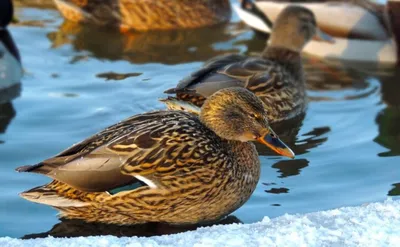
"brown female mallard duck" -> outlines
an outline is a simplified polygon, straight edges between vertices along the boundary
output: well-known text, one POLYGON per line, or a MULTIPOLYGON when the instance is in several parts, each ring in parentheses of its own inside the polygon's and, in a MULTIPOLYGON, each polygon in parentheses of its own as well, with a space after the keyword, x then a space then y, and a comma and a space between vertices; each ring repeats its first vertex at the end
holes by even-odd
POLYGON ((52 206, 61 211, 61 216, 65 218, 125 225, 148 222, 195 223, 216 220, 232 212, 246 202, 254 190, 259 179, 260 171, 260 164, 256 148, 250 141, 261 142, 283 156, 294 157, 293 153, 275 134, 269 126, 266 112, 261 101, 251 92, 243 88, 228 88, 216 92, 206 100, 199 115, 183 111, 157 111, 133 116, 75 145, 59 154, 36 165, 17 168, 19 172, 31 172, 43 174, 54 179, 51 183, 24 192, 20 195, 27 200, 52 206))
POLYGON ((128 0, 54 0, 58 9, 66 19, 76 22, 91 23, 104 26, 117 27, 124 31, 130 29, 140 31, 194 28, 228 22, 231 16, 231 9, 229 0, 128 0))
POLYGON ((206 98, 221 88, 232 87, 244 87, 250 90, 258 96, 266 104, 269 121, 279 121, 291 118, 304 112, 306 105, 306 96, 302 62, 300 53, 305 44, 316 34, 323 38, 328 39, 325 34, 321 33, 316 27, 316 22, 313 13, 304 7, 296 6, 289 6, 280 15, 275 24, 267 47, 262 53, 260 57, 250 57, 243 55, 228 55, 217 57, 205 63, 203 67, 179 83, 176 88, 170 89, 164 92, 176 94, 179 99, 190 101, 196 105, 201 106, 206 98))

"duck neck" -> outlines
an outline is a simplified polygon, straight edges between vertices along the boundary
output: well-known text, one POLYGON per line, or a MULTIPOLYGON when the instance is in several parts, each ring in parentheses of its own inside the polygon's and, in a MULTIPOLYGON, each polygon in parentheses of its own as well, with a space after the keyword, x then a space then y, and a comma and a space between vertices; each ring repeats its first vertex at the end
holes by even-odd
POLYGON ((228 143, 232 152, 232 154, 235 158, 236 162, 239 163, 237 167, 241 167, 247 170, 252 171, 253 171, 256 179, 258 180, 257 176, 259 176, 260 163, 257 150, 256 149, 254 144, 250 142, 245 142, 229 140, 228 143))
POLYGON ((296 80, 303 80, 303 70, 302 61, 301 57, 300 52, 285 48, 284 47, 274 46, 269 45, 262 53, 262 57, 269 60, 274 61, 278 63, 283 67, 286 69, 294 76, 296 80))

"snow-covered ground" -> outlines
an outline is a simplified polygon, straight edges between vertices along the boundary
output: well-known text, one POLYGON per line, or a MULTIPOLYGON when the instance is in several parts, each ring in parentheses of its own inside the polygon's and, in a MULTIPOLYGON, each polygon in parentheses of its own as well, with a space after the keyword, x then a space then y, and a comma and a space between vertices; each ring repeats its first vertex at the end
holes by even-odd
POLYGON ((136 247, 169 246, 173 247, 184 246, 202 246, 207 247, 216 246, 320 246, 400 246, 400 200, 388 200, 382 203, 373 203, 357 207, 348 207, 300 215, 286 215, 273 219, 265 218, 262 222, 251 224, 242 224, 224 225, 200 228, 195 231, 147 238, 127 237, 119 238, 111 236, 68 238, 55 238, 49 237, 44 239, 22 240, 6 237, 0 238, 0 247, 24 246, 35 247, 43 246, 47 247, 58 246, 78 247, 91 246, 101 247, 110 246, 114 247, 123 246, 136 247))

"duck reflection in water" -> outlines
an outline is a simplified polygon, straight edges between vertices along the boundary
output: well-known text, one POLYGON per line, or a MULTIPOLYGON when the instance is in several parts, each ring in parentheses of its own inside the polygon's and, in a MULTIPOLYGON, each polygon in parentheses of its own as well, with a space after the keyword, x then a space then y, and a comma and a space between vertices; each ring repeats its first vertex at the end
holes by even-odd
POLYGON ((127 226, 97 223, 89 223, 79 220, 59 219, 62 221, 54 225, 49 231, 41 233, 32 234, 28 234, 22 237, 22 239, 43 238, 50 236, 57 237, 71 237, 109 235, 120 237, 129 237, 133 236, 142 237, 146 237, 180 233, 195 230, 200 227, 216 225, 225 225, 237 223, 242 223, 237 217, 230 215, 220 221, 213 224, 179 225, 172 225, 161 223, 151 223, 127 226))
POLYGON ((400 183, 393 184, 394 188, 392 189, 388 192, 388 196, 400 196, 400 183))
MULTIPOLYGON (((0 104, 0 134, 1 134, 5 133, 8 126, 13 118, 15 117, 16 113, 11 102, 8 102, 0 104)), ((0 138, 0 144, 4 143, 3 142, 0 138)))
MULTIPOLYGON (((2 0, 0 3, 0 134, 5 132, 9 124, 16 114, 12 104, 11 100, 19 96, 21 87, 20 85, 20 81, 22 74, 21 62, 19 52, 13 40, 11 35, 7 29, 8 24, 11 22, 13 14, 13 5, 11 0, 2 0)), ((2 142, 0 139, 0 145, 2 142)))
MULTIPOLYGON (((382 76, 379 78, 381 82, 382 100, 386 104, 386 108, 379 112, 376 118, 376 122, 378 125, 379 131, 379 135, 373 140, 378 144, 388 149, 388 151, 377 154, 381 157, 400 156, 400 100, 398 93, 400 90, 400 71, 397 69, 392 71, 388 76, 382 76)), ((394 183, 391 188, 388 192, 387 196, 400 196, 400 183, 394 183)))
MULTIPOLYGON (((125 60, 136 64, 149 63, 176 64, 197 61, 203 61, 215 56, 231 52, 238 52, 239 50, 235 48, 229 42, 233 38, 237 24, 231 24, 221 25, 211 28, 203 28, 183 30, 159 31, 153 31, 142 33, 133 32, 121 33, 112 30, 95 28, 90 25, 79 25, 72 22, 66 21, 60 26, 58 31, 49 33, 48 37, 51 42, 54 49, 62 46, 71 44, 76 51, 88 51, 95 57, 100 59, 117 60, 125 60), (220 46, 216 47, 217 42, 220 46)), ((76 56, 71 62, 77 61, 86 57, 76 56)))
POLYGON ((379 127, 379 135, 373 141, 390 150, 388 151, 377 155, 384 157, 392 156, 396 156, 400 155, 400 99, 398 94, 400 91, 400 71, 397 69, 392 72, 389 76, 382 76, 380 79, 381 82, 382 98, 387 107, 376 116, 376 121, 379 127))

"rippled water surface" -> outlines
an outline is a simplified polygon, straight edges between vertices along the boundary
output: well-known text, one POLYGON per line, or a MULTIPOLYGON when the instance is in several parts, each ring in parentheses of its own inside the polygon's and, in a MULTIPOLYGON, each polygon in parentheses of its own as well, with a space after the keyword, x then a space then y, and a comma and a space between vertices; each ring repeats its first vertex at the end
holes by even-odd
MULTIPOLYGON (((42 9, 19 7, 16 12, 20 22, 9 28, 20 51, 25 71, 21 95, 10 103, 0 104, 0 236, 21 237, 25 235, 46 232, 59 222, 52 208, 23 200, 18 195, 21 191, 49 182, 48 178, 33 174, 19 174, 14 171, 16 167, 27 164, 33 164, 53 155, 111 124, 137 113, 164 107, 157 99, 163 96, 163 91, 173 86, 181 79, 211 57, 229 52, 249 53, 258 52, 264 47, 265 37, 255 34, 234 17, 229 25, 197 30, 120 35, 89 27, 84 28, 65 22, 54 9, 42 9)), ((336 64, 306 58, 310 104, 304 120, 275 127, 281 131, 298 127, 283 136, 297 154, 295 161, 281 158, 261 150, 262 174, 258 187, 249 201, 233 214, 241 221, 247 223, 261 220, 265 216, 274 217, 287 213, 302 213, 385 200, 389 196, 400 195, 400 96, 400 72, 392 70, 376 70, 366 66, 351 66, 343 67, 336 64)), ((69 222, 54 226, 53 232, 65 232, 61 235, 72 236, 75 222, 69 222)))

